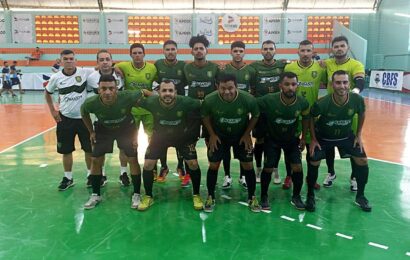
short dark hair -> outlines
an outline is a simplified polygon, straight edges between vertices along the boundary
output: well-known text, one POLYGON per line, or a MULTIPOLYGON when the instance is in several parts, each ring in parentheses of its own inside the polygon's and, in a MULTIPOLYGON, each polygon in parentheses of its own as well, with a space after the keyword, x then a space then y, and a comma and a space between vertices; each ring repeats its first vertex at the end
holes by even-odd
POLYGON ((288 78, 293 79, 291 78, 296 78, 296 81, 298 81, 298 78, 296 74, 292 72, 283 72, 280 77, 280 82, 281 82, 285 79, 283 78, 288 78))
POLYGON ((72 54, 75 55, 75 54, 72 50, 68 49, 64 49, 66 50, 61 51, 60 56, 72 54))
POLYGON ((174 89, 176 89, 176 85, 175 84, 172 80, 168 79, 164 79, 159 85, 158 89, 161 89, 161 86, 163 83, 168 84, 172 83, 174 85, 174 89))
POLYGON ((163 48, 165 48, 165 46, 170 44, 175 45, 176 48, 178 48, 177 44, 174 40, 168 39, 170 40, 165 41, 163 45, 163 48))
POLYGON ((236 47, 245 49, 245 43, 242 41, 234 41, 231 45, 231 51, 233 48, 237 48, 236 47))
POLYGON ((347 37, 343 36, 338 36, 334 38, 333 37, 331 44, 331 46, 333 46, 335 42, 345 41, 348 46, 349 44, 347 37))
POLYGON ((313 47, 313 43, 311 41, 307 40, 304 40, 299 43, 299 48, 301 46, 312 45, 313 47))
POLYGON ((145 49, 143 44, 139 43, 133 43, 130 47, 129 52, 130 50, 130 56, 132 53, 132 49, 136 48, 140 48, 142 49, 144 54, 145 54, 145 49))
POLYGON ((267 40, 263 42, 261 46, 262 46, 263 49, 263 45, 268 44, 273 44, 276 50, 276 45, 274 41, 270 40, 267 40))
POLYGON ((237 80, 235 75, 234 74, 226 73, 220 73, 217 78, 216 80, 218 85, 222 82, 224 82, 224 83, 229 81, 233 81, 236 87, 237 85, 237 80))
POLYGON ((335 76, 340 75, 349 75, 348 72, 347 72, 343 70, 339 70, 335 71, 332 75, 332 83, 334 80, 335 76))
POLYGON ((109 75, 101 75, 98 83, 103 82, 115 82, 116 84, 116 80, 115 77, 111 74, 107 74, 109 75))
POLYGON ((96 56, 98 62, 98 60, 99 54, 104 53, 108 53, 110 56, 112 60, 112 55, 111 54, 108 50, 104 49, 100 49, 97 53, 96 56))
POLYGON ((196 43, 201 43, 206 47, 204 48, 208 48, 210 43, 209 42, 205 35, 199 35, 191 37, 190 42, 189 40, 189 44, 190 48, 193 48, 196 43))
POLYGON ((8 61, 4 61, 3 64, 4 66, 7 62, 8 64, 8 61))

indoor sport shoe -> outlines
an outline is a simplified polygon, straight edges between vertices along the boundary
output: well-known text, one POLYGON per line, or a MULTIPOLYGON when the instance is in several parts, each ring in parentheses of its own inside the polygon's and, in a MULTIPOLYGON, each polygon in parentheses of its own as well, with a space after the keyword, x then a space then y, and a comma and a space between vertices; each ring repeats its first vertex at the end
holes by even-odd
POLYGON ((159 175, 157 177, 157 182, 162 183, 166 181, 166 177, 169 172, 169 168, 167 167, 161 167, 159 175))
POLYGON ((108 180, 107 181, 107 176, 105 176, 103 175, 101 179, 101 187, 103 187, 107 184, 108 180))
POLYGON ((224 175, 224 180, 223 182, 222 189, 230 189, 232 185, 232 178, 230 176, 226 175, 225 177, 224 175))
POLYGON ((136 193, 134 193, 132 197, 131 204, 131 208, 136 209, 137 209, 141 202, 141 195, 136 193))
POLYGON ((310 212, 314 212, 315 210, 315 197, 313 196, 308 196, 305 203, 305 209, 310 212))
POLYGON ((260 183, 261 179, 262 168, 260 168, 258 167, 256 171, 256 183, 260 183))
POLYGON ((291 203, 296 209, 301 210, 305 210, 305 205, 301 199, 301 196, 294 196, 296 197, 292 197, 291 203))
POLYGON ((187 172, 184 177, 184 178, 181 183, 181 187, 186 188, 184 187, 189 187, 190 185, 190 176, 187 172))
POLYGON ((58 187, 59 191, 64 191, 73 186, 74 186, 74 182, 73 181, 75 180, 71 179, 71 180, 66 177, 63 177, 63 178, 58 187))
POLYGON ((203 203, 202 199, 201 199, 200 195, 193 195, 193 201, 194 209, 197 210, 202 210, 204 206, 203 203))
POLYGON ((261 207, 258 201, 254 195, 252 198, 253 199, 248 200, 248 206, 251 211, 257 213, 261 211, 261 207))
POLYGON ((210 213, 214 211, 215 205, 216 204, 214 198, 213 200, 212 196, 208 196, 207 200, 206 200, 204 208, 204 212, 210 213))
POLYGON ((352 178, 350 181, 350 190, 353 192, 357 192, 358 188, 357 187, 357 183, 356 178, 352 178))
POLYGON ((184 169, 180 168, 176 168, 178 169, 176 170, 178 174, 178 176, 181 181, 183 180, 186 173, 184 169))
POLYGON ((282 186, 283 189, 286 190, 290 189, 292 186, 292 181, 291 176, 286 176, 285 180, 282 186))
POLYGON ((129 186, 130 184, 130 180, 126 172, 125 172, 121 174, 119 178, 119 181, 122 186, 129 186))
POLYGON ((146 210, 152 205, 153 205, 154 201, 152 197, 147 195, 143 197, 139 205, 138 206, 137 210, 141 211, 145 211, 146 210))
POLYGON ((328 188, 332 186, 335 181, 336 177, 336 174, 332 175, 329 172, 325 179, 323 183, 323 186, 328 188))
POLYGON ((98 194, 92 193, 88 201, 84 204, 84 208, 87 209, 91 209, 95 207, 100 201, 101 203, 101 196, 97 195, 98 194))
POLYGON ((274 168, 273 171, 273 183, 276 184, 281 184, 281 179, 277 168, 274 168))
POLYGON ((248 189, 245 176, 242 176, 238 181, 242 188, 246 190, 248 189))
POLYGON ((87 188, 91 188, 92 187, 91 176, 90 174, 88 177, 87 175, 87 179, 86 186, 87 188))
POLYGON ((359 196, 361 197, 357 197, 355 201, 355 204, 359 206, 362 210, 366 212, 370 212, 372 209, 372 208, 369 203, 369 201, 363 196, 359 196))
POLYGON ((261 205, 262 210, 270 210, 271 208, 269 202, 268 196, 262 196, 260 205, 261 205))

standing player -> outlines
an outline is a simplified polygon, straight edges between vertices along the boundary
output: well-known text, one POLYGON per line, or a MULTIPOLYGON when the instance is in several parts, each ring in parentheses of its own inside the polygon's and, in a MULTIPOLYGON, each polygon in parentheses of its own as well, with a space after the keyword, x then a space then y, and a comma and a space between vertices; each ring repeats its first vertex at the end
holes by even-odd
MULTIPOLYGON (((274 56, 276 52, 276 46, 274 42, 270 40, 268 40, 262 43, 261 53, 263 57, 263 61, 256 61, 250 65, 256 69, 256 82, 253 90, 252 91, 255 97, 260 97, 270 93, 279 92, 279 80, 282 73, 287 62, 280 60, 275 60, 274 56)), ((254 151, 257 170, 257 175, 260 175, 262 168, 263 142, 263 138, 266 133, 265 129, 266 121, 262 110, 261 116, 253 132, 253 135, 256 139, 255 147, 254 151)), ((280 153, 279 157, 275 159, 274 171, 274 178, 273 182, 280 185, 281 181, 278 171, 278 165, 280 158, 280 153)), ((289 165, 287 166, 288 176, 290 173, 289 165)))
POLYGON ((63 66, 63 70, 57 73, 52 75, 48 84, 45 89, 45 98, 52 116, 57 124, 57 152, 62 154, 62 158, 64 170, 64 176, 58 188, 62 192, 75 184, 72 175, 73 157, 72 153, 75 149, 74 142, 77 134, 81 143, 81 147, 85 153, 85 160, 88 174, 90 173, 91 159, 91 152, 92 152, 89 133, 81 118, 80 108, 87 96, 87 77, 95 70, 89 69, 77 68, 76 65, 75 53, 71 50, 63 50, 60 54, 63 66), (58 89, 60 103, 59 110, 55 110, 51 94, 58 89))
POLYGON ((157 161, 162 154, 170 147, 175 147, 181 154, 187 164, 190 175, 192 179, 193 197, 193 205, 196 210, 202 210, 203 204, 199 193, 201 177, 201 172, 198 164, 196 151, 195 147, 197 139, 189 136, 187 126, 188 114, 192 111, 197 111, 199 114, 200 101, 177 94, 176 85, 170 80, 163 80, 159 87, 159 96, 153 96, 139 102, 140 106, 145 108, 153 113, 154 119, 154 123, 153 134, 146 152, 143 173, 143 177, 146 196, 144 196, 138 208, 141 211, 148 209, 154 203, 152 191, 153 181, 153 176, 152 172, 157 161))
MULTIPOLYGON (((108 50, 102 49, 97 52, 97 65, 99 70, 92 73, 87 80, 87 86, 92 89, 93 89, 94 93, 98 94, 99 82, 101 75, 112 75, 115 79, 116 85, 118 90, 122 90, 124 83, 122 77, 118 76, 113 68, 112 54, 108 50)), ((123 186, 127 186, 130 184, 129 179, 127 173, 127 160, 123 152, 120 152, 119 158, 120 162, 120 182, 123 186)), ((107 182, 107 178, 103 167, 102 174, 102 180, 101 182, 103 187, 107 182)), ((89 177, 87 181, 87 186, 91 188, 91 180, 89 177)))
POLYGON ((132 107, 136 105, 137 101, 142 98, 142 91, 126 91, 118 92, 117 79, 111 74, 103 74, 99 79, 98 95, 92 96, 85 101, 81 108, 81 112, 84 123, 90 134, 90 139, 93 143, 92 162, 91 173, 90 178, 93 192, 88 201, 84 204, 84 208, 88 209, 92 209, 101 201, 100 186, 102 179, 102 169, 106 153, 112 153, 114 140, 116 140, 119 148, 123 150, 127 160, 130 164, 131 176, 134 189, 131 206, 133 208, 138 208, 140 201, 140 188, 141 184, 140 169, 136 148, 130 140, 135 139, 136 128, 131 111, 132 107), (93 126, 90 116, 91 113, 96 115, 97 120, 93 126))
POLYGON ((10 73, 10 69, 7 61, 5 61, 3 62, 4 66, 2 69, 2 80, 3 84, 2 89, 0 92, 0 97, 2 96, 1 94, 6 91, 12 94, 12 97, 16 97, 16 95, 13 91, 12 89, 12 85, 10 73))
POLYGON ((301 160, 301 150, 303 150, 305 145, 305 134, 307 130, 309 122, 309 104, 305 98, 296 94, 296 90, 298 86, 298 80, 297 75, 291 72, 284 72, 281 76, 280 85, 281 93, 270 93, 257 99, 260 110, 265 112, 267 123, 267 134, 264 139, 264 150, 265 156, 264 167, 261 176, 261 203, 262 209, 269 210, 270 208, 268 197, 268 190, 275 161, 283 149, 286 157, 289 161, 291 166, 291 177, 294 185, 291 203, 296 208, 300 210, 304 210, 305 206, 301 199, 300 193, 303 183, 303 170, 301 160), (303 127, 301 141, 299 138, 298 124, 300 115, 303 119, 302 123, 303 127))
MULTIPOLYGON (((297 93, 305 98, 309 103, 310 107, 317 101, 320 87, 321 85, 326 83, 326 70, 320 66, 318 62, 313 59, 314 50, 313 43, 308 40, 305 40, 301 42, 300 41, 298 49, 299 60, 295 61, 290 64, 286 65, 285 72, 292 72, 296 74, 298 78, 298 84, 297 93)), ((285 189, 291 186, 290 184, 292 183, 290 176, 287 176, 284 182, 283 187, 285 189)), ((309 130, 306 135, 307 152, 309 149, 310 139, 310 135, 309 130)), ((316 183, 315 185, 315 189, 319 189, 320 185, 316 183)), ((306 160, 309 161, 309 152, 306 155, 306 160)))
POLYGON ((20 79, 21 75, 22 75, 20 70, 17 69, 17 61, 13 61, 11 66, 10 67, 10 73, 12 86, 17 85, 18 85, 20 94, 24 94, 25 93, 22 87, 20 79))
MULTIPOLYGON (((186 78, 184 72, 185 62, 177 60, 177 43, 172 40, 167 40, 163 45, 163 50, 165 59, 161 59, 155 62, 156 67, 158 72, 158 82, 160 83, 165 80, 171 80, 175 84, 178 96, 179 95, 185 96, 185 86, 187 85, 186 78)), ((169 170, 166 162, 167 152, 161 157, 162 166, 159 174, 156 182, 164 182, 169 170)), ((183 159, 180 155, 179 150, 176 151, 178 160, 177 171, 180 179, 183 180, 185 173, 183 159)))
POLYGON ((256 180, 254 168, 253 169, 252 141, 250 133, 254 127, 259 117, 259 111, 258 106, 254 97, 248 93, 237 89, 237 85, 235 76, 230 74, 221 74, 218 79, 218 90, 206 97, 202 104, 201 111, 203 122, 209 133, 208 152, 209 167, 207 174, 207 181, 208 197, 205 204, 204 212, 213 212, 215 205, 215 188, 217 180, 217 176, 220 163, 224 156, 232 147, 236 158, 238 158, 243 169, 248 186, 248 204, 250 209, 254 212, 260 212, 261 209, 258 201, 255 196, 256 180))
MULTIPOLYGON (((206 57, 208 50, 209 42, 204 35, 200 35, 190 38, 189 45, 191 48, 191 53, 194 58, 193 62, 185 65, 184 70, 188 86, 188 96, 195 99, 204 100, 205 96, 215 91, 216 76, 218 75, 219 71, 218 65, 212 62, 207 61, 206 57)), ((200 117, 194 117, 197 115, 194 114, 189 126, 190 130, 190 134, 197 138, 201 136, 207 140, 208 135, 205 128, 201 127, 200 117), (202 128, 202 134, 200 133, 202 128)), ((182 183, 183 188, 189 184, 190 176, 187 173, 182 183)))
MULTIPOLYGON (((256 73, 255 69, 251 66, 246 64, 243 59, 245 55, 245 44, 241 41, 236 41, 231 44, 231 51, 232 61, 228 64, 224 66, 223 72, 227 74, 231 74, 235 76, 237 80, 238 89, 248 92, 255 86, 255 79, 256 73)), ((230 174, 230 163, 231 155, 230 150, 226 155, 223 160, 223 164, 225 173, 224 181, 222 187, 223 189, 227 189, 231 187, 232 181, 230 174)), ((247 186, 245 177, 243 174, 243 170, 241 168, 239 182, 246 190, 247 186)), ((260 181, 260 176, 256 176, 257 183, 261 182, 260 181)))
POLYGON ((352 157, 356 165, 352 170, 357 179, 358 188, 355 203, 364 211, 371 211, 371 207, 364 195, 365 186, 367 182, 369 171, 366 154, 363 145, 361 135, 365 117, 365 105, 364 100, 360 95, 350 92, 350 85, 348 72, 340 70, 333 73, 331 78, 334 92, 318 100, 311 109, 311 116, 310 131, 311 135, 310 154, 311 157, 308 162, 308 172, 307 176, 308 184, 308 194, 306 202, 306 210, 311 211, 315 210, 314 184, 317 180, 320 161, 326 157, 326 152, 337 147, 342 158, 352 157), (358 125, 356 134, 352 130, 353 117, 356 113, 358 116, 358 125))
MULTIPOLYGON (((332 58, 325 60, 328 78, 328 83, 327 88, 329 94, 333 92, 332 83, 332 76, 335 71, 342 70, 347 71, 349 76, 350 90, 355 93, 360 93, 364 88, 365 82, 364 80, 365 72, 363 64, 356 60, 348 56, 349 46, 348 39, 344 36, 338 36, 333 39, 331 45, 334 58, 332 58)), ((328 150, 326 157, 327 164, 329 169, 329 173, 322 184, 326 187, 331 187, 336 179, 336 175, 334 169, 334 162, 335 154, 334 150, 328 150)), ((351 191, 357 191, 357 182, 355 177, 352 172, 350 181, 351 185, 350 184, 351 191)), ((352 126, 354 133, 357 129, 358 119, 356 114, 352 126)), ((352 168, 356 167, 355 161, 350 158, 352 168)))

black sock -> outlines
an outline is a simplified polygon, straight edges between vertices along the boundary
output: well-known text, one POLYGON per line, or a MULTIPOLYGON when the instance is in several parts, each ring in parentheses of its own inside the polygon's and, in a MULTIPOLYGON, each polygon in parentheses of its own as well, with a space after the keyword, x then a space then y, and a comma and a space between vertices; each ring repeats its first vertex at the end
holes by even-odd
POLYGON ((240 177, 241 179, 244 175, 244 172, 243 174, 244 170, 241 164, 239 164, 240 166, 240 177))
POLYGON ((185 169, 187 174, 189 174, 189 168, 188 164, 184 161, 185 169))
POLYGON ((285 163, 287 176, 292 176, 292 171, 290 162, 288 162, 285 158, 285 163))
POLYGON ((218 170, 214 170, 208 169, 207 174, 207 185, 208 193, 214 200, 215 198, 215 188, 217 180, 218 170))
POLYGON ((141 175, 139 174, 137 175, 131 175, 131 178, 134 190, 134 193, 140 194, 141 182, 141 175))
POLYGON ((308 190, 308 196, 314 196, 314 187, 318 177, 318 170, 319 166, 314 166, 309 163, 308 164, 307 178, 308 190))
POLYGON ((161 168, 162 166, 162 168, 166 168, 168 167, 167 164, 167 153, 166 153, 164 154, 160 157, 161 168))
POLYGON ((264 145, 263 143, 261 144, 256 143, 254 149, 254 158, 255 156, 256 167, 260 168, 262 164, 262 157, 264 145))
POLYGON ((248 198, 249 200, 252 199, 253 196, 255 196, 256 182, 256 178, 254 169, 250 169, 252 170, 244 170, 244 173, 247 185, 248 191, 248 198))
POLYGON ((351 167, 352 169, 350 179, 356 178, 355 173, 357 172, 356 165, 357 167, 356 163, 355 163, 353 158, 350 158, 351 167))
POLYGON ((301 189, 303 184, 303 172, 293 172, 291 176, 293 184, 293 197, 300 196, 301 189))
POLYGON ((328 173, 330 173, 332 175, 336 174, 335 173, 334 165, 335 157, 335 148, 331 148, 333 149, 327 149, 326 152, 326 162, 328 169, 328 173))
POLYGON ((364 196, 364 190, 368 180, 369 170, 368 164, 364 166, 356 165, 356 169, 355 173, 357 184, 357 188, 358 188, 356 197, 364 196))
POLYGON ((199 167, 198 169, 194 170, 190 169, 190 175, 192 183, 193 193, 193 195, 199 195, 200 186, 201 178, 201 172, 199 167))
POLYGON ((98 195, 99 197, 100 195, 100 191, 102 175, 100 174, 98 175, 91 175, 89 176, 91 180, 92 188, 93 193, 98 195))
POLYGON ((271 181, 272 173, 269 173, 264 170, 263 170, 261 174, 261 197, 268 196, 268 192, 269 186, 271 181))
POLYGON ((231 156, 230 151, 228 154, 227 152, 223 158, 223 166, 225 174, 225 176, 230 176, 230 168, 231 160, 231 156))
POLYGON ((153 171, 151 170, 145 170, 144 168, 143 173, 143 177, 145 192, 146 195, 152 197, 153 178, 153 171))
POLYGON ((177 168, 180 169, 184 169, 184 161, 182 156, 181 156, 179 151, 178 150, 177 148, 176 151, 178 162, 177 168))

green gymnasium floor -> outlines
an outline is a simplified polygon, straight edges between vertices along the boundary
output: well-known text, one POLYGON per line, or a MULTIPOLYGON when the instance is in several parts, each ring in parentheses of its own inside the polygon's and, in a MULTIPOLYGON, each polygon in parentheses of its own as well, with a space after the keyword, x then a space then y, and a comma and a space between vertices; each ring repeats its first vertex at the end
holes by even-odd
MULTIPOLYGON (((370 174, 366 194, 373 207, 372 213, 363 212, 353 203, 355 194, 350 192, 348 181, 350 173, 349 160, 336 160, 337 179, 334 187, 317 191, 317 211, 313 213, 295 210, 290 204, 291 190, 286 191, 275 185, 270 185, 271 212, 253 213, 240 203, 246 200, 246 192, 238 185, 238 162, 232 161, 233 188, 229 191, 217 190, 217 204, 214 213, 207 214, 196 211, 192 207, 191 188, 181 188, 179 180, 174 174, 169 174, 166 183, 154 185, 155 204, 147 212, 138 212, 130 208, 131 187, 121 188, 118 182, 118 151, 107 157, 107 173, 109 182, 102 190, 103 202, 94 209, 87 211, 81 206, 89 198, 90 190, 85 187, 85 165, 82 151, 75 152, 74 176, 76 185, 63 193, 56 190, 62 176, 61 158, 55 151, 55 137, 54 128, 0 153, 0 259, 252 259, 410 259, 410 168, 402 165, 373 160, 369 160, 370 174)), ((206 171, 207 165, 205 148, 202 139, 197 146, 202 173, 201 197, 206 198, 206 171)), ((17 101, 2 99, 2 103, 44 103, 41 93, 27 93, 17 101)), ((174 149, 169 149, 168 157, 170 169, 176 169, 174 149)), ((326 167, 322 166, 319 180, 320 184, 325 176, 326 167)), ((222 184, 223 172, 219 172, 218 187, 222 184)), ((284 170, 281 162, 280 171, 283 179, 284 170)), ((305 198, 306 191, 304 186, 302 194, 305 198)), ((144 155, 140 152, 140 164, 144 155)), ((259 184, 256 191, 259 197, 259 184)))

